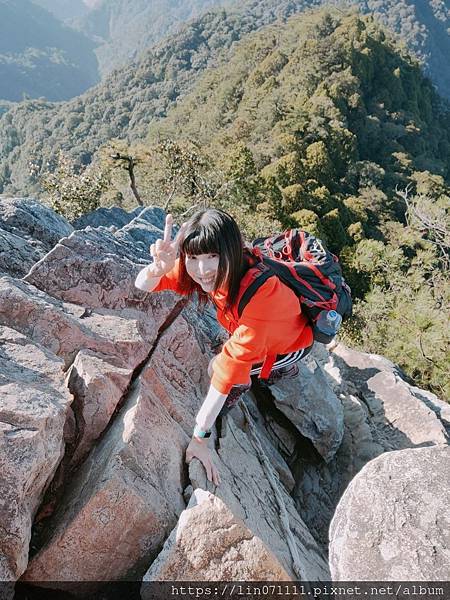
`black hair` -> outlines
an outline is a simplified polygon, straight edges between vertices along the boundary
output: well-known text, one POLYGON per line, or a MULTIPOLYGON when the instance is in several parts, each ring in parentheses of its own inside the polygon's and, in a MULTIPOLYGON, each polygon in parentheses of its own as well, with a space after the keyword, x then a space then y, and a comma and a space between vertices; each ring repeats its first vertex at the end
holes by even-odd
POLYGON ((244 242, 236 221, 227 212, 214 208, 198 210, 188 221, 180 246, 180 269, 179 274, 181 287, 187 291, 189 296, 197 292, 201 304, 208 302, 208 295, 188 274, 185 267, 185 255, 194 255, 215 253, 219 255, 219 262, 217 275, 213 291, 223 288, 227 292, 226 308, 230 308, 236 301, 238 295, 241 279, 245 271, 244 250, 244 242))

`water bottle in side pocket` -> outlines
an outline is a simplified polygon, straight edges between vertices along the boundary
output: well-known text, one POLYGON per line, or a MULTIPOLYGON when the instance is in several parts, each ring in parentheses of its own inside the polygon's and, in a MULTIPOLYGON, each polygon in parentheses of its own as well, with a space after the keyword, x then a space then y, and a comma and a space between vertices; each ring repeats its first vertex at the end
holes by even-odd
POLYGON ((337 333, 342 323, 342 317, 336 310, 324 310, 320 312, 318 317, 314 324, 313 331, 315 340, 325 344, 330 343, 337 333))

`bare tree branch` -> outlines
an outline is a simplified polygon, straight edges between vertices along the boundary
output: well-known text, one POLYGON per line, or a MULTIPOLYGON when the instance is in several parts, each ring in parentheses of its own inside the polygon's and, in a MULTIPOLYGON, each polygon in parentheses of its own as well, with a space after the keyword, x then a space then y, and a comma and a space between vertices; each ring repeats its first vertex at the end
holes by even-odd
POLYGON ((445 370, 432 359, 425 354, 423 347, 422 338, 423 332, 421 332, 419 338, 419 345, 421 353, 424 359, 431 363, 439 370, 443 372, 447 372, 445 370))
POLYGON ((135 177, 134 168, 136 166, 137 162, 134 157, 117 152, 109 156, 114 160, 119 160, 124 161, 125 164, 124 169, 127 170, 130 180, 130 187, 136 200, 140 206, 144 206, 144 204, 137 189, 135 177))
POLYGON ((176 190, 176 185, 173 181, 172 188, 169 193, 168 197, 164 206, 164 211, 167 212, 169 208, 170 203, 174 195, 176 190))

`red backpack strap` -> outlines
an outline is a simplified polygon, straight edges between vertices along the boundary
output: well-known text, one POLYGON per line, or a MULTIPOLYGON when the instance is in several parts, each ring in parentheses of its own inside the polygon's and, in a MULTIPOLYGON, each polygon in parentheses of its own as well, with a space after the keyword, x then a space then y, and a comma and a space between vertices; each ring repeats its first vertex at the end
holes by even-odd
POLYGON ((323 284, 327 286, 331 289, 334 290, 336 287, 335 283, 328 278, 313 264, 305 261, 305 266, 306 266, 313 271, 323 284))
POLYGON ((274 363, 275 363, 277 355, 267 355, 265 359, 261 368, 261 371, 259 375, 259 379, 267 379, 269 376, 272 369, 274 363))
POLYGON ((236 303, 237 309, 236 311, 238 319, 241 316, 244 309, 257 290, 264 284, 267 279, 275 275, 275 273, 266 265, 261 261, 249 268, 247 272, 241 280, 241 291, 236 303))

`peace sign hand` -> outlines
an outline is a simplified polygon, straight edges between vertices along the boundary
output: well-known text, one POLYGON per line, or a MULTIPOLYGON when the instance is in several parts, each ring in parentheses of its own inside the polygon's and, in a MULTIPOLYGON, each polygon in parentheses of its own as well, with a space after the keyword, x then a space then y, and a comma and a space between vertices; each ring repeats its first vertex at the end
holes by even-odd
POLYGON ((164 233, 163 239, 159 239, 150 246, 150 254, 153 259, 153 261, 149 268, 152 276, 157 277, 161 277, 170 271, 174 267, 180 242, 183 236, 183 233, 186 228, 187 224, 185 223, 181 226, 174 240, 171 242, 173 223, 173 216, 169 213, 166 217, 164 233))

